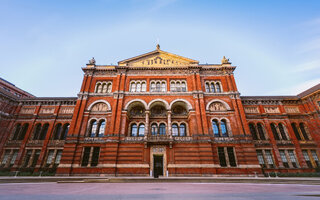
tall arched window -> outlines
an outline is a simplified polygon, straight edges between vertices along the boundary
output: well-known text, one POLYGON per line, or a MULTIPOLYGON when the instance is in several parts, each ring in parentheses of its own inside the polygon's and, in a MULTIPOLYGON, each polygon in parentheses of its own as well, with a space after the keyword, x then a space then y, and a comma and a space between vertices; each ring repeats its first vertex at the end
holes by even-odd
POLYGON ((176 91, 179 92, 181 91, 181 87, 180 82, 176 82, 176 91))
POLYGON ((12 140, 16 140, 17 139, 19 134, 21 130, 21 125, 19 122, 15 127, 13 133, 13 135, 12 140))
POLYGON ((60 136, 60 140, 65 140, 66 137, 68 133, 70 126, 70 125, 71 124, 67 123, 65 124, 64 124, 61 135, 60 136))
POLYGON ((183 124, 180 124, 179 130, 180 136, 186 136, 186 125, 182 123, 183 124))
POLYGON ((178 125, 176 124, 172 124, 172 136, 178 136, 179 134, 178 125))
POLYGON ((159 134, 162 135, 166 135, 166 125, 163 123, 161 123, 159 127, 159 134))
POLYGON ((101 120, 99 126, 98 138, 99 137, 103 137, 104 136, 105 128, 105 121, 103 120, 101 120))
POLYGON ((250 130, 253 140, 258 140, 257 133, 255 127, 256 126, 252 123, 250 123, 249 126, 250 130))
POLYGON ((271 129, 275 140, 280 140, 280 138, 276 129, 276 128, 275 124, 271 123, 273 124, 270 124, 271 129))
POLYGON ((223 118, 223 120, 221 120, 221 128, 222 136, 224 137, 228 137, 228 132, 226 122, 223 118))
POLYGON ((291 123, 292 128, 297 139, 297 140, 301 140, 301 137, 299 133, 298 129, 296 125, 296 123, 291 123))
POLYGON ((96 93, 101 93, 102 91, 102 84, 100 83, 97 84, 96 93))
POLYGON ((220 83, 216 83, 216 92, 219 93, 221 92, 221 88, 220 83))
POLYGON ((131 136, 135 136, 133 137, 137 136, 138 132, 137 125, 136 124, 132 124, 131 127, 131 136))
POLYGON ((48 131, 49 125, 48 123, 47 123, 43 125, 39 139, 40 140, 44 140, 46 137, 48 131))
POLYGON ((41 124, 40 123, 36 124, 36 125, 34 129, 33 136, 33 140, 38 140, 38 139, 40 135, 41 128, 41 124))
POLYGON ((145 126, 144 124, 140 124, 139 126, 139 130, 138 135, 140 136, 144 136, 145 126))
POLYGON ((309 138, 304 125, 303 123, 300 123, 299 126, 303 136, 305 139, 305 140, 309 140, 309 138))
POLYGON ((158 129, 157 124, 152 124, 151 127, 151 134, 153 135, 157 135, 158 131, 158 129))
POLYGON ((96 136, 97 126, 97 121, 95 120, 94 119, 91 123, 90 133, 90 137, 95 137, 96 136))
POLYGON ((162 82, 161 87, 161 92, 165 92, 166 90, 166 86, 165 82, 162 82))
POLYGON ((142 83, 142 90, 141 88, 142 92, 144 92, 146 91, 146 83, 142 83))
POLYGON ((210 90, 209 83, 207 83, 206 82, 205 87, 206 92, 210 92, 210 90))
POLYGON ((266 140, 266 137, 265 137, 263 125, 260 123, 257 124, 257 125, 259 136, 261 140, 266 140))
POLYGON ((211 88, 211 92, 215 93, 216 91, 214 83, 212 83, 210 84, 211 88))
POLYGON ((110 83, 108 83, 107 88, 107 92, 110 93, 111 93, 112 89, 112 84, 110 83))
POLYGON ((102 93, 107 93, 107 85, 108 84, 104 83, 102 85, 102 93))
POLYGON ((137 83, 136 92, 141 92, 141 83, 139 82, 137 83))
POLYGON ((187 83, 183 82, 181 84, 181 91, 184 92, 186 91, 186 84, 187 83))
POLYGON ((216 120, 213 120, 212 123, 212 127, 214 136, 219 137, 220 136, 219 131, 220 133, 218 123, 216 120))
POLYGON ((174 82, 171 82, 170 89, 170 91, 175 92, 176 91, 176 87, 174 82))
POLYGON ((135 92, 136 90, 136 86, 134 82, 132 83, 131 84, 131 92, 135 92))
POLYGON ((53 137, 54 140, 56 140, 60 139, 61 127, 62 127, 61 123, 58 123, 55 127, 53 137))
POLYGON ((151 84, 151 92, 154 92, 156 89, 156 85, 153 81, 151 84))
POLYGON ((160 82, 157 82, 156 85, 156 91, 159 92, 160 92, 160 88, 161 88, 160 82))
POLYGON ((286 133, 284 129, 284 127, 282 123, 280 123, 278 124, 281 136, 283 140, 288 140, 286 133))
POLYGON ((18 137, 18 140, 23 140, 25 136, 28 129, 29 125, 28 123, 25 123, 22 128, 21 132, 18 137))

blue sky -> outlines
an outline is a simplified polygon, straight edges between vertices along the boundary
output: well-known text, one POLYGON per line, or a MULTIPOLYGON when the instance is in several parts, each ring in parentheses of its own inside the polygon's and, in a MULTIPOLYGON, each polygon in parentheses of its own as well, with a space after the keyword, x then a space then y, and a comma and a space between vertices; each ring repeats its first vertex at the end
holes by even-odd
POLYGON ((235 73, 236 81, 241 95, 294 95, 320 82, 320 1, 301 1, 287 0, 251 1, 151 0, 131 0, 127 1, 107 0, 76 1, 68 0, 42 1, 30 0, 0 0, 0 39, 1 77, 13 83, 17 86, 37 96, 76 96, 82 83, 83 73, 81 69, 93 55, 96 59, 97 64, 115 64, 121 60, 154 50, 156 45, 157 37, 160 41, 161 49, 170 52, 197 60, 201 63, 208 63, 213 64, 220 63, 223 56, 229 57, 233 65, 237 66, 235 73))

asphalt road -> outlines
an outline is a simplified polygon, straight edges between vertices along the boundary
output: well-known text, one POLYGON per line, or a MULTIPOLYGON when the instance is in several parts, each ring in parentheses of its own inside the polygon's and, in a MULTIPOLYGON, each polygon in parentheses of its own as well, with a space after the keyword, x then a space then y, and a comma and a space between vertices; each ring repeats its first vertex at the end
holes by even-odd
POLYGON ((217 199, 226 200, 242 199, 247 200, 252 199, 256 200, 271 199, 276 200, 297 199, 301 200, 308 199, 312 200, 320 198, 320 185, 279 184, 261 184, 239 183, 8 183, 6 184, 0 184, 0 200, 50 200, 112 200, 135 199, 139 200, 144 199, 179 200, 177 199, 190 200, 217 199))

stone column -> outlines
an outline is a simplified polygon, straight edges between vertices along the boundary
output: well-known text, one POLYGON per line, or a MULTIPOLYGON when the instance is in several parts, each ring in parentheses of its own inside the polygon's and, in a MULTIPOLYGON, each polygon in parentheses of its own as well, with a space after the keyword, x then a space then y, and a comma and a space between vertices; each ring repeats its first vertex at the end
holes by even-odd
POLYGON ((168 134, 170 137, 171 138, 172 138, 171 125, 171 111, 169 111, 171 110, 167 111, 168 119, 167 123, 168 129, 168 134))
POLYGON ((144 137, 147 138, 149 134, 149 114, 150 112, 151 111, 147 110, 145 112, 145 133, 144 137))

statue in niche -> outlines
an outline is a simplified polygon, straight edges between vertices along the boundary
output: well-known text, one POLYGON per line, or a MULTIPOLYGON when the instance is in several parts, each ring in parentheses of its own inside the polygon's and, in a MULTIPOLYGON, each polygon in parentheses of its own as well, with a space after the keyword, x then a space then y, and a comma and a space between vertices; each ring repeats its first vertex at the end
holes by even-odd
POLYGON ((175 106, 172 110, 172 114, 175 115, 186 115, 187 113, 186 109, 182 106, 178 105, 179 106, 175 106))
POLYGON ((95 104, 92 108, 91 111, 99 112, 103 111, 107 111, 107 109, 108 109, 106 104, 104 103, 99 103, 95 104))
POLYGON ((227 109, 226 108, 222 103, 218 102, 214 102, 210 105, 209 110, 212 111, 226 111, 227 109))
POLYGON ((145 114, 145 109, 141 106, 137 106, 133 108, 132 108, 129 113, 130 113, 130 115, 131 117, 136 116, 144 116, 145 114))

